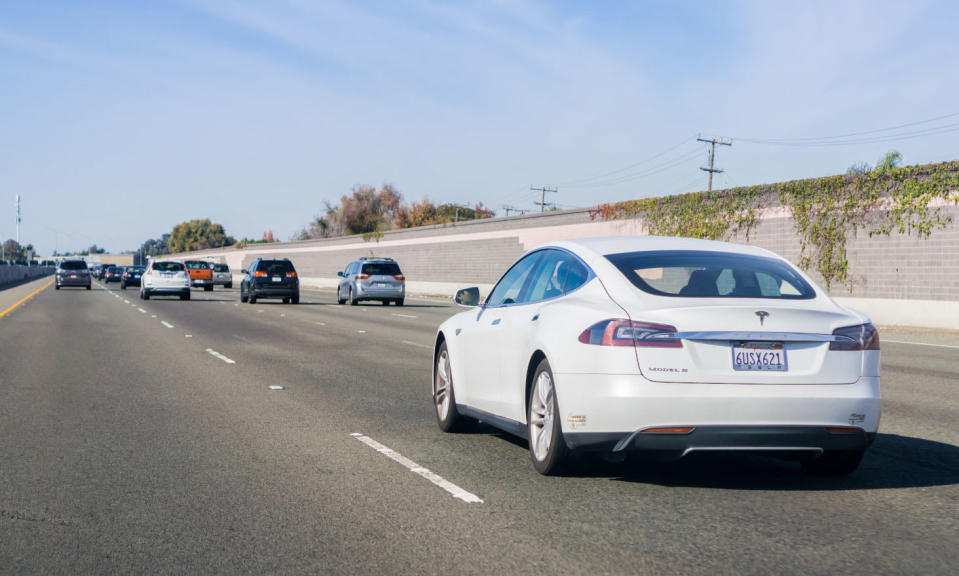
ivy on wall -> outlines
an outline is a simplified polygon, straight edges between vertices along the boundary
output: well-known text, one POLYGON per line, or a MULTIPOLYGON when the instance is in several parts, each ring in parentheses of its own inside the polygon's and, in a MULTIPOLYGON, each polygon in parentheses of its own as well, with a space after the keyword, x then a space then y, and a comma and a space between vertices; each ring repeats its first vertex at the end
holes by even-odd
POLYGON ((750 230, 757 224, 761 209, 779 206, 788 208, 800 240, 800 266, 806 269, 814 268, 824 280, 828 289, 834 283, 841 283, 851 290, 846 247, 848 237, 864 230, 870 235, 911 234, 924 238, 952 221, 933 202, 939 199, 959 205, 959 161, 907 167, 773 184, 627 201, 601 205, 589 213, 592 219, 642 218, 650 234, 724 240, 743 234, 748 242, 750 230))

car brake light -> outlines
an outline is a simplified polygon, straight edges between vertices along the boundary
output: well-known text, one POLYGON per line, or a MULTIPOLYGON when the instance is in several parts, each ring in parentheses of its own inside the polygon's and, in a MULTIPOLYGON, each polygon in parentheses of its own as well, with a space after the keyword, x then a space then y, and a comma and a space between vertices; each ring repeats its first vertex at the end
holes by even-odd
POLYGON ((862 350, 880 350, 880 344, 878 330, 870 323, 865 324, 839 328, 833 331, 832 335, 843 337, 830 343, 829 350, 861 351, 862 350))
POLYGON ((401 274, 396 274, 398 275, 393 275, 393 278, 396 280, 401 281, 405 280, 405 276, 401 274))
POLYGON ((254 273, 254 277, 258 278, 267 276, 267 273, 264 271, 255 271, 254 273))
POLYGON ((364 279, 369 279, 371 275, 367 274, 358 274, 357 273, 356 278, 361 280, 364 279))
POLYGON ((608 346, 627 346, 673 348, 682 348, 682 341, 672 335, 677 331, 675 327, 667 325, 618 319, 610 319, 596 323, 582 332, 578 339, 581 343, 608 346))
POLYGON ((128 273, 126 273, 125 272, 124 277, 128 278, 132 276, 128 273))
POLYGON ((296 276, 296 272, 294 271, 289 271, 284 275, 288 278, 295 278, 296 276))

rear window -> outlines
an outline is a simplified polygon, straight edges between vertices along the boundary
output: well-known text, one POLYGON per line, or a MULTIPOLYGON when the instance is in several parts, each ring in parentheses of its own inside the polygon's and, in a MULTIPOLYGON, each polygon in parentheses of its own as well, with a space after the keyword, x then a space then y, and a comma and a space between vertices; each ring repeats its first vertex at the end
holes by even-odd
POLYGON ((263 271, 267 273, 267 275, 281 275, 287 272, 293 272, 294 270, 292 263, 285 260, 268 260, 266 261, 261 261, 255 270, 259 271, 263 271))
POLYGON ((227 265, 223 264, 215 264, 213 268, 214 272, 227 272, 229 271, 229 267, 227 265))
POLYGON ((645 292, 661 296, 684 297, 733 298, 808 299, 815 298, 815 291, 792 267, 777 259, 748 255, 703 251, 651 251, 618 254, 606 256, 634 285, 645 292))
POLYGON ((176 262, 158 262, 153 264, 153 270, 161 272, 178 272, 184 270, 183 264, 176 262))
POLYGON ((125 268, 125 272, 134 273, 143 273, 145 269, 145 267, 141 266, 131 266, 125 268))
POLYGON ((60 268, 64 270, 85 270, 88 268, 85 261, 64 261, 60 263, 60 268))
POLYGON ((188 261, 184 263, 188 269, 195 270, 203 270, 210 269, 206 262, 199 261, 188 261))
POLYGON ((372 275, 400 275, 401 273, 399 266, 394 262, 367 262, 362 265, 362 273, 372 275))

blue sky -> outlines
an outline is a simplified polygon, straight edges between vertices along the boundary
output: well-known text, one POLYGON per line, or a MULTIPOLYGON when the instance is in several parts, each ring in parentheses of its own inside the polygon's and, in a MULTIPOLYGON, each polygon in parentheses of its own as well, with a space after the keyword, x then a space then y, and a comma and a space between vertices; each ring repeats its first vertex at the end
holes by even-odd
MULTIPOLYGON (((953 30, 959 9, 955 2, 541 2, 509 0, 490 2, 362 2, 189 0, 180 2, 3 2, 0 11, 0 238, 15 236, 14 194, 24 195, 23 238, 44 253, 98 244, 114 251, 133 249, 183 220, 206 217, 223 224, 232 236, 259 236, 269 228, 284 240, 357 184, 393 183, 407 199, 483 203, 501 212, 503 203, 533 209, 530 185, 559 186, 553 199, 564 207, 705 189, 705 150, 696 135, 733 138, 733 147, 718 150, 716 188, 839 173, 858 160, 872 162, 893 147, 911 164, 957 159, 957 132, 839 146, 781 146, 747 140, 809 138, 880 129, 959 112, 959 43, 953 30)), ((955 116, 919 128, 959 123, 955 116)))

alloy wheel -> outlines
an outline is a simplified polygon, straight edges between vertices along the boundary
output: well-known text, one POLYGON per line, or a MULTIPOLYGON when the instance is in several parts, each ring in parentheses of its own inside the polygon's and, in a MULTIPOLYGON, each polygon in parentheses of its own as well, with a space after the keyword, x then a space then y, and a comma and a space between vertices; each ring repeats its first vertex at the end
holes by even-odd
POLYGON ((538 376, 535 382, 531 400, 529 429, 530 443, 533 453, 537 460, 542 461, 547 458, 552 441, 553 425, 555 414, 555 400, 552 382, 549 372, 543 371, 538 376))

